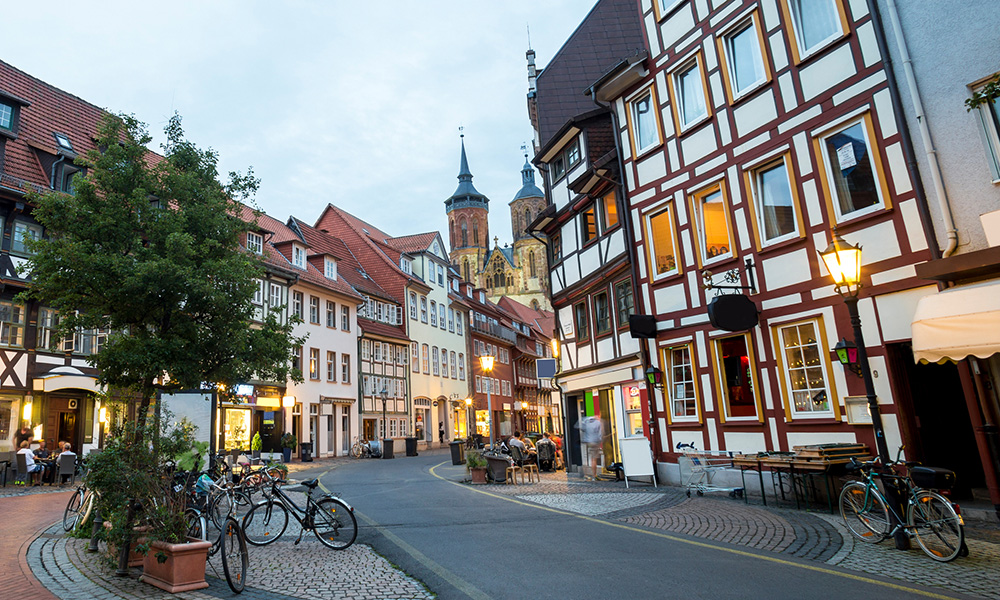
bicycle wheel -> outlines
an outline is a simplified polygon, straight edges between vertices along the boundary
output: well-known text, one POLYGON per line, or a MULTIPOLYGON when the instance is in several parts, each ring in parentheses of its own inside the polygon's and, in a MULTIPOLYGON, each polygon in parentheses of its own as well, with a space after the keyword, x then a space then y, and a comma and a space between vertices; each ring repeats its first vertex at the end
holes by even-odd
POLYGON ((193 508, 189 508, 185 510, 186 533, 187 537, 202 540, 207 540, 207 524, 205 519, 201 512, 193 508))
POLYGON ((272 501, 256 504, 243 519, 243 530, 247 541, 251 544, 260 546, 269 544, 279 539, 287 527, 288 521, 288 512, 282 504, 272 501))
POLYGON ((80 510, 79 517, 74 525, 74 531, 80 531, 89 522, 95 505, 96 492, 91 491, 85 495, 80 510))
POLYGON ((227 583, 233 592, 238 594, 242 592, 245 586, 248 564, 248 555, 245 535, 236 520, 231 516, 226 518, 224 526, 220 545, 223 568, 227 583))
POLYGON ((844 487, 840 496, 840 512, 848 529, 854 537, 867 543, 878 543, 888 537, 890 531, 888 510, 878 493, 869 492, 865 485, 858 482, 852 482, 844 487))
POLYGON ((83 489, 78 489, 71 497, 65 509, 63 519, 63 525, 64 531, 69 531, 75 528, 76 524, 80 517, 80 513, 84 498, 84 493, 83 489))
POLYGON ((221 530, 226 517, 231 514, 232 506, 232 500, 229 492, 219 492, 211 497, 208 506, 208 515, 212 523, 216 529, 221 530))
POLYGON ((355 458, 360 458, 362 453, 362 445, 356 441, 355 444, 351 447, 350 451, 350 455, 355 458))
POLYGON ((321 543, 331 548, 341 550, 345 549, 354 543, 358 533, 357 522, 352 510, 335 498, 324 498, 317 503, 317 511, 314 517, 314 533, 321 543))
POLYGON ((907 513, 907 525, 913 528, 917 542, 926 554, 935 560, 945 562, 955 559, 960 553, 964 540, 964 529, 961 517, 957 514, 949 501, 935 492, 924 490, 916 493, 915 504, 909 505, 907 513))

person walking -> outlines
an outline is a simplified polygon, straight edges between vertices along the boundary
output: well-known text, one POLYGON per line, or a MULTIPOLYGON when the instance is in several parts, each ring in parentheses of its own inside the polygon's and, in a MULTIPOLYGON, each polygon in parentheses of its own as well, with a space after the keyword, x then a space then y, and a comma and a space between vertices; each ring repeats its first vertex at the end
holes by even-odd
POLYGON ((442 421, 440 422, 439 423, 439 441, 442 445, 443 444, 445 440, 445 431, 443 421, 442 421))
POLYGON ((591 476, 584 479, 596 480, 598 458, 601 453, 601 446, 603 439, 603 425, 600 419, 595 416, 588 416, 582 420, 579 426, 581 433, 581 440, 585 445, 589 456, 589 460, 591 467, 591 476))

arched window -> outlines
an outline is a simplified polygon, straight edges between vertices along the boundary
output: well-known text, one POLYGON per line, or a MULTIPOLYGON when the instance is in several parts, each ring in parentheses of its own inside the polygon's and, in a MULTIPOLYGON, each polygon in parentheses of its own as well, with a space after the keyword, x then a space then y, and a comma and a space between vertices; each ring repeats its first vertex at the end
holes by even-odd
POLYGON ((478 220, 473 220, 473 243, 476 247, 480 245, 479 238, 479 229, 478 220))
POLYGON ((455 249, 457 240, 456 237, 456 228, 454 220, 451 220, 450 225, 450 246, 455 249))
POLYGON ((533 299, 530 304, 532 309, 537 310, 541 309, 540 308, 539 302, 535 299, 533 299))
POLYGON ((469 262, 467 258, 463 262, 463 273, 465 281, 471 281, 470 276, 469 262))
POLYGON ((532 249, 529 253, 529 269, 530 277, 534 278, 537 276, 536 271, 535 258, 535 254, 532 249))
POLYGON ((526 208, 524 217, 525 221, 524 226, 524 230, 526 231, 528 226, 531 222, 531 220, 530 209, 526 208))
POLYGON ((513 287, 513 281, 512 277, 508 274, 506 279, 507 281, 507 287, 509 288, 513 287))
POLYGON ((494 288, 498 288, 502 286, 502 277, 500 273, 496 272, 494 275, 494 288))
POLYGON ((461 247, 468 247, 468 229, 467 222, 463 217, 460 223, 461 233, 461 247))

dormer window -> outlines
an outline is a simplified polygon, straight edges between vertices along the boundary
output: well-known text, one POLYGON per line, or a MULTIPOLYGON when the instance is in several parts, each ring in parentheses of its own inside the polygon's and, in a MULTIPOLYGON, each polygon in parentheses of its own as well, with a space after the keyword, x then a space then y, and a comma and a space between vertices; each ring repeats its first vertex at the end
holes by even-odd
POLYGON ((406 258, 401 256, 400 259, 400 267, 402 271, 408 274, 412 274, 412 261, 406 258))
POLYGON ((336 280, 337 278, 337 264, 336 260, 326 257, 324 263, 324 274, 327 279, 336 280))
POLYGON ((256 254, 262 254, 263 240, 261 235, 251 232, 247 232, 247 249, 256 254))
POLYGON ((551 162, 552 176, 553 181, 559 180, 580 161, 580 154, 579 139, 574 139, 570 145, 555 159, 551 162))
POLYGON ((305 269, 306 265, 306 257, 305 250, 301 247, 297 246, 293 246, 292 251, 292 262, 294 266, 301 269, 305 269))
POLYGON ((69 138, 65 135, 57 132, 53 134, 56 141, 60 149, 66 151, 76 153, 69 138))
POLYGON ((14 123, 14 107, 11 105, 0 101, 0 129, 12 131, 14 123))
POLYGON ((65 163, 61 164, 61 174, 58 181, 57 189, 68 194, 74 194, 74 179, 78 174, 82 176, 82 170, 74 165, 65 163))

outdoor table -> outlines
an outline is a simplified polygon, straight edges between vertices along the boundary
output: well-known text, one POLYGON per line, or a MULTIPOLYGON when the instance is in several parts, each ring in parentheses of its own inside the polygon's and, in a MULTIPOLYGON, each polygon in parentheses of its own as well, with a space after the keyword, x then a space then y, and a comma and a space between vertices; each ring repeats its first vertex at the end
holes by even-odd
POLYGON ((766 507, 766 496, 764 488, 763 471, 772 472, 772 483, 780 492, 782 499, 785 499, 784 491, 781 487, 781 479, 784 475, 788 477, 797 508, 801 508, 800 495, 795 483, 796 476, 813 478, 817 476, 824 476, 829 511, 833 512, 832 485, 832 469, 850 463, 850 457, 824 458, 801 458, 794 454, 783 453, 779 455, 735 455, 732 464, 741 471, 741 478, 745 486, 745 471, 757 471, 763 503, 766 507), (774 484, 774 474, 779 478, 774 484))

